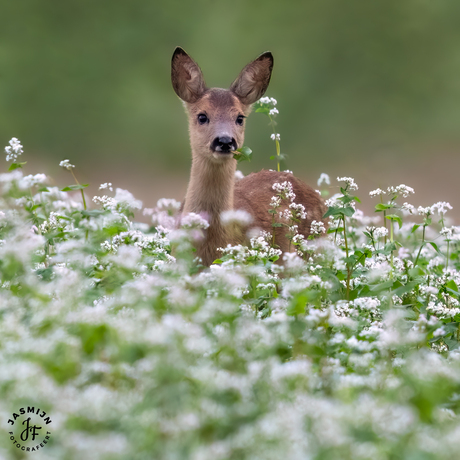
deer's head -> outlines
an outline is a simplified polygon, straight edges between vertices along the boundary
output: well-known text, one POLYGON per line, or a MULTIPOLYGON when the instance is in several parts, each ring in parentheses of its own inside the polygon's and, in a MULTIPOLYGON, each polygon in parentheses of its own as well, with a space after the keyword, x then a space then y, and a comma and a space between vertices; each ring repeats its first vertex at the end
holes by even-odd
POLYGON ((271 52, 266 52, 250 63, 246 65, 229 89, 213 88, 207 88, 200 68, 190 56, 181 48, 177 47, 173 53, 171 75, 173 88, 178 96, 183 100, 188 116, 192 153, 213 162, 221 162, 233 158, 232 152, 243 145, 244 139, 245 119, 249 113, 252 104, 262 97, 268 87, 273 66, 273 58, 271 52))

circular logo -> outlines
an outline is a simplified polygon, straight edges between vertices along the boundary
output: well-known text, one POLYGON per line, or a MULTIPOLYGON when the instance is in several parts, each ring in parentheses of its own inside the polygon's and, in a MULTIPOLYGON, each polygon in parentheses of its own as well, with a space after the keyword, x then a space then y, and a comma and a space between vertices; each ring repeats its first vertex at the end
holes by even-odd
POLYGON ((8 420, 10 440, 12 441, 15 447, 23 451, 32 452, 42 449, 49 441, 51 433, 49 425, 53 422, 46 412, 37 407, 26 406, 21 408, 16 412, 14 412, 8 420))

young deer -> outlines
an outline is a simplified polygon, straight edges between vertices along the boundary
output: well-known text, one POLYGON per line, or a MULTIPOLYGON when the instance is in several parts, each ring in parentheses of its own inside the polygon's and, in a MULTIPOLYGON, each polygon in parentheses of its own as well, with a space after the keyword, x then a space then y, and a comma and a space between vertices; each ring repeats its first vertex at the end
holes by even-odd
POLYGON ((192 164, 190 178, 183 207, 183 214, 192 212, 204 215, 210 223, 204 238, 199 244, 197 251, 204 264, 209 265, 220 255, 217 249, 232 244, 242 243, 244 239, 244 232, 234 227, 224 226, 221 221, 221 213, 228 210, 241 209, 252 215, 252 228, 258 228, 270 233, 275 232, 275 242, 284 253, 290 246, 284 227, 272 227, 273 217, 268 211, 271 199, 276 193, 272 188, 274 183, 290 182, 296 197, 295 202, 304 205, 308 217, 300 221, 298 231, 306 237, 310 234, 310 225, 313 220, 321 221, 326 209, 322 199, 316 191, 289 173, 264 170, 249 175, 235 183, 235 174, 237 162, 233 157, 234 151, 243 145, 245 125, 245 119, 251 111, 251 105, 262 97, 268 87, 273 66, 273 58, 271 52, 265 52, 246 66, 228 89, 207 88, 200 68, 182 48, 177 47, 173 54, 171 75, 173 87, 176 93, 184 102, 189 122, 189 130, 192 154, 192 164))

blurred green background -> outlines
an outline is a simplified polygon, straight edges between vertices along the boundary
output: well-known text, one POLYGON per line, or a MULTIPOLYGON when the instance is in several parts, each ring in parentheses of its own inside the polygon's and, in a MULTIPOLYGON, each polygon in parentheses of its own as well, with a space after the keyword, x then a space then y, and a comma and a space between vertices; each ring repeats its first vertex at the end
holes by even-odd
MULTIPOLYGON (((4 146, 13 135, 19 138, 25 147, 26 174, 46 171, 62 186, 72 181, 57 165, 65 157, 78 166, 76 172, 81 181, 92 183, 91 193, 96 193, 99 184, 107 181, 131 191, 151 207, 159 197, 184 197, 190 163, 186 118, 182 106, 170 85, 170 59, 175 46, 180 44, 200 64, 209 86, 228 87, 244 65, 264 50, 272 50, 276 61, 268 95, 278 100, 278 122, 282 151, 290 156, 286 166, 309 183, 314 183, 321 172, 356 177, 365 206, 369 207, 368 190, 404 182, 417 190, 412 203, 429 205, 438 200, 451 201, 460 217, 457 176, 460 164, 460 2, 453 0, 305 0, 301 1, 247 0, 218 1, 208 0, 180 1, 117 0, 0 0, 0 140, 4 146)), ((273 167, 268 157, 275 152, 266 117, 255 113, 248 119, 246 142, 254 151, 254 161, 241 167, 244 172, 273 167)), ((0 164, 0 173, 8 167, 0 164)))

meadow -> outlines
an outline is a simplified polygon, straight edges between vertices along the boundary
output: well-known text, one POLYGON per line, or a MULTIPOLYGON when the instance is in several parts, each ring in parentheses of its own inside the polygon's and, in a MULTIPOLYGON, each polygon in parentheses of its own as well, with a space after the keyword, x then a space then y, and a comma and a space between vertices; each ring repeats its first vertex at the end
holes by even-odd
MULTIPOLYGON (((292 252, 281 254, 271 235, 252 235, 249 244, 222 248, 222 256, 208 269, 194 256, 194 244, 208 224, 200 215, 179 216, 180 202, 160 198, 155 208, 147 209, 130 192, 110 183, 101 184, 99 196, 87 197, 76 167, 64 159, 60 165, 69 172, 69 185, 53 186, 45 174, 28 172, 27 151, 15 137, 5 149, 7 162, 0 176, 0 412, 3 429, 0 435, 0 457, 10 459, 120 459, 267 460, 271 459, 352 460, 434 460, 455 458, 460 448, 460 360, 459 343, 460 229, 449 220, 450 203, 440 202, 416 208, 410 202, 415 190, 404 184, 369 191, 375 202, 375 214, 366 216, 359 209, 361 191, 351 176, 332 179, 323 173, 318 181, 319 192, 327 199, 329 228, 316 221, 307 240, 296 232, 296 223, 304 216, 287 183, 275 186, 270 210, 275 226, 284 226, 292 244, 292 252), (42 449, 30 454, 22 452, 9 438, 6 420, 17 407, 39 406, 52 418, 50 442, 42 449), (285 199, 293 205, 290 214, 279 216, 276 210, 285 199), (150 223, 140 223, 133 213, 142 213, 150 223)), ((271 117, 276 167, 281 163, 280 136, 271 117)), ((267 97, 257 109, 273 118, 276 101, 267 97)), ((230 221, 246 218, 235 212, 225 216, 230 221)))

